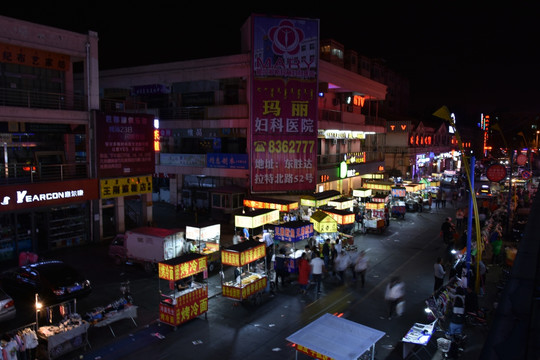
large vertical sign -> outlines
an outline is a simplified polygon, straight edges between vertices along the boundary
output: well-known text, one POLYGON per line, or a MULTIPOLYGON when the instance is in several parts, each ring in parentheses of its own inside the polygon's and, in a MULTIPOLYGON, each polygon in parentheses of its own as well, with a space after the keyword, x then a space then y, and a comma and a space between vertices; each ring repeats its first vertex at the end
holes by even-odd
POLYGON ((252 16, 252 59, 251 124, 250 128, 251 142, 251 187, 253 192, 285 191, 304 190, 315 191, 317 166, 316 151, 318 130, 317 128, 319 36, 319 19, 297 19, 273 17, 252 16))

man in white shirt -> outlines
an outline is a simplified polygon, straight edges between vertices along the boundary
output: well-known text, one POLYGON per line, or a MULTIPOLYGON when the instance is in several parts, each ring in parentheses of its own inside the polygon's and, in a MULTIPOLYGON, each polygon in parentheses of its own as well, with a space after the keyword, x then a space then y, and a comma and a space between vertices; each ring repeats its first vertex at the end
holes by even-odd
POLYGON ((437 257, 436 262, 434 265, 434 281, 435 279, 434 286, 434 291, 436 291, 440 288, 442 287, 444 281, 444 277, 446 273, 443 267, 442 262, 442 257, 438 256, 440 257, 437 257))
POLYGON ((322 279, 322 275, 325 270, 324 261, 321 257, 317 256, 315 256, 310 262, 310 263, 312 270, 312 275, 314 280, 317 284, 317 293, 321 293, 321 292, 320 288, 322 279))

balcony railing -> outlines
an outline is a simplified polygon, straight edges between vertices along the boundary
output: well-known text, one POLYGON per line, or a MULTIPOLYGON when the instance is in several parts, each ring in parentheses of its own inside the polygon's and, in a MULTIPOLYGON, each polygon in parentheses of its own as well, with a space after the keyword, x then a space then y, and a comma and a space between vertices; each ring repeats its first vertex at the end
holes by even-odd
POLYGON ((33 108, 53 109, 64 110, 86 110, 87 105, 85 96, 62 93, 54 93, 29 90, 25 90, 6 88, 0 88, 0 106, 7 106, 33 108))
POLYGON ((23 163, 10 163, 6 164, 0 164, 0 185, 27 183, 58 181, 89 178, 89 169, 88 164, 84 163, 66 164, 42 164, 34 165, 23 163))

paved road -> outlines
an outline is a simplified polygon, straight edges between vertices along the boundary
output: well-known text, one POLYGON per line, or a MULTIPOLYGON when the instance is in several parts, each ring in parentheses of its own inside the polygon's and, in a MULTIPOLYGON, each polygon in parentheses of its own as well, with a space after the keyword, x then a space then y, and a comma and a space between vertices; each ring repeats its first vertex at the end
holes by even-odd
MULTIPOLYGON (((325 313, 337 313, 348 319, 384 332, 385 336, 376 344, 376 359, 402 359, 401 338, 415 322, 428 322, 424 311, 426 298, 430 295, 433 287, 433 264, 436 257, 445 251, 439 235, 440 225, 446 216, 453 216, 455 210, 448 207, 444 209, 433 209, 429 212, 407 214, 404 220, 393 220, 384 234, 355 235, 355 245, 367 251, 371 263, 364 290, 348 276, 346 285, 339 285, 335 277, 329 276, 323 282, 323 293, 318 296, 312 288, 306 295, 301 295, 294 284, 272 296, 266 294, 261 305, 235 306, 236 302, 221 296, 219 275, 211 274, 209 281, 209 310, 207 314, 182 325, 176 329, 158 322, 158 278, 135 267, 116 267, 106 258, 106 244, 95 245, 58 253, 58 257, 83 269, 91 278, 95 287, 92 295, 78 302, 78 310, 82 314, 97 306, 103 306, 119 297, 119 283, 124 278, 130 279, 132 293, 139 308, 136 327, 131 321, 123 321, 113 324, 116 339, 107 328, 90 328, 89 338, 92 348, 85 351, 73 351, 62 359, 82 358, 87 359, 210 359, 218 356, 223 359, 295 359, 297 354, 285 338, 325 313), (406 313, 401 317, 387 320, 384 290, 389 277, 400 275, 406 284, 406 313), (156 338, 155 333, 163 334, 163 339, 156 338)), ((154 204, 156 226, 176 227, 183 216, 166 204, 154 204)), ((477 359, 488 330, 467 329, 471 342, 463 359, 477 359)), ((422 358, 441 358, 436 346, 435 337, 442 336, 439 331, 427 347, 431 354, 421 353, 422 358)), ((298 354, 298 359, 308 359, 304 355, 298 354)), ((303 244, 297 244, 297 248, 303 248, 303 244)), ((486 296, 486 304, 492 301, 486 296)))

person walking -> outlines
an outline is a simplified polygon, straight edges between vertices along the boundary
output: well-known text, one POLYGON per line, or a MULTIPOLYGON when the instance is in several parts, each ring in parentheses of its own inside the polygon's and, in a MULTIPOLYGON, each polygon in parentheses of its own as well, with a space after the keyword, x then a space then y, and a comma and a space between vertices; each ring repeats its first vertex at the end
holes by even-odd
POLYGON ((322 253, 324 261, 324 265, 328 270, 330 263, 330 239, 326 239, 322 247, 322 253))
POLYGON ((365 250, 361 250, 355 264, 354 270, 358 275, 360 277, 361 283, 361 287, 364 288, 365 284, 365 276, 368 266, 368 261, 365 250))
POLYGON ((463 226, 464 215, 464 211, 461 207, 456 210, 455 219, 456 217, 456 228, 459 230, 461 230, 463 226))
POLYGON ((322 276, 325 271, 326 271, 325 264, 323 259, 319 257, 314 257, 310 262, 311 267, 311 271, 313 279, 316 283, 317 294, 321 294, 321 288, 322 276))
POLYGON ((434 291, 436 291, 442 287, 444 281, 444 277, 446 273, 442 264, 443 259, 439 255, 439 258, 438 256, 434 265, 434 281, 435 279, 434 286, 434 291))
POLYGON ((349 266, 349 258, 345 250, 341 250, 338 254, 334 262, 334 266, 335 274, 337 275, 339 284, 344 284, 345 280, 345 272, 346 270, 349 266))
POLYGON ((303 295, 306 293, 310 282, 310 278, 311 268, 307 253, 303 252, 301 257, 298 262, 298 283, 300 286, 300 291, 303 295))
POLYGON ((402 314, 398 314, 396 310, 398 303, 404 301, 405 292, 405 288, 404 284, 398 276, 394 276, 387 285, 385 293, 385 299, 387 303, 388 309, 388 319, 391 320, 394 314, 399 316, 402 314))
POLYGON ((441 204, 442 208, 446 208, 447 199, 447 195, 446 191, 442 191, 441 194, 441 204))

